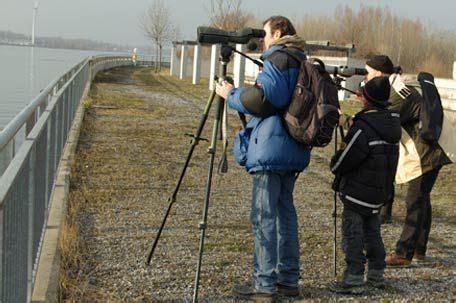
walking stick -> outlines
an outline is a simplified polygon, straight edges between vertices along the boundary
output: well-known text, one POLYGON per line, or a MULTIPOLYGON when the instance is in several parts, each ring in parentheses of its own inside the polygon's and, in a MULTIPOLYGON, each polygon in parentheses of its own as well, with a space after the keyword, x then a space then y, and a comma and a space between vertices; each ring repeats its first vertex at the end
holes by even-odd
MULTIPOLYGON (((337 192, 338 191, 334 190, 334 196, 333 211, 332 215, 333 219, 333 272, 335 278, 337 275, 337 223, 337 192)), ((335 146, 334 144, 335 152, 336 154, 337 150, 337 146, 338 148, 337 140, 338 136, 337 134, 337 130, 335 130, 335 146)))

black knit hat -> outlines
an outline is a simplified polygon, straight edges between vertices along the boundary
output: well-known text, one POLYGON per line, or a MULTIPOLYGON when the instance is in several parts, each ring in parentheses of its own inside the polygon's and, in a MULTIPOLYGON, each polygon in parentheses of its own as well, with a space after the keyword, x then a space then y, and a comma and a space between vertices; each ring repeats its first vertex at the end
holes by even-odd
POLYGON ((374 104, 380 107, 385 107, 389 104, 390 88, 391 88, 388 77, 375 77, 366 83, 363 88, 363 95, 365 99, 374 104))
POLYGON ((394 67, 392 62, 388 56, 384 55, 379 55, 373 57, 365 63, 367 65, 378 71, 388 74, 393 74, 394 72, 394 67))

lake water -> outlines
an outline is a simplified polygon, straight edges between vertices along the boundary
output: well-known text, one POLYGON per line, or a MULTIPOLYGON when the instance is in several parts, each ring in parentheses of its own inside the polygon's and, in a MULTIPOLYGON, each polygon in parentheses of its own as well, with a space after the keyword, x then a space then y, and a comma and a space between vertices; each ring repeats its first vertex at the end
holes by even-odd
POLYGON ((0 129, 4 127, 7 123, 38 95, 38 93, 52 81, 62 75, 86 57, 93 55, 99 55, 103 54, 102 52, 59 49, 0 45, 0 129))

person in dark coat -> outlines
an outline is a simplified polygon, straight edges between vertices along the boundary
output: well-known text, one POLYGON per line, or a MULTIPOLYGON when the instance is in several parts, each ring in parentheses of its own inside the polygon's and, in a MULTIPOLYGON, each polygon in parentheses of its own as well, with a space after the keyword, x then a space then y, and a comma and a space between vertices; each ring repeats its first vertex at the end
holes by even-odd
POLYGON ((335 176, 333 189, 337 191, 344 206, 342 218, 342 241, 345 257, 346 267, 342 281, 334 284, 331 288, 334 292, 358 294, 364 292, 364 280, 365 264, 368 260, 367 282, 375 287, 384 288, 385 251, 380 231, 379 211, 383 204, 389 200, 393 194, 394 178, 399 155, 399 143, 401 132, 399 113, 387 109, 390 92, 390 85, 387 77, 376 77, 366 83, 362 92, 363 109, 353 117, 352 124, 343 141, 345 146, 338 150, 332 158, 330 167, 335 176))
POLYGON ((441 167, 452 162, 439 144, 429 144, 420 137, 420 113, 424 99, 414 86, 405 84, 400 75, 394 72, 393 62, 385 54, 374 57, 366 62, 367 75, 366 80, 379 76, 388 76, 392 87, 390 95, 391 109, 399 112, 402 129, 402 135, 400 145, 400 155, 396 178, 396 184, 408 183, 408 188, 405 200, 407 208, 406 216, 402 232, 396 246, 394 253, 387 256, 386 265, 399 267, 410 266, 412 259, 424 262, 432 219, 432 210, 430 198, 430 194, 435 183, 441 167))
POLYGON ((297 216, 293 199, 293 192, 298 173, 306 168, 310 160, 310 148, 299 143, 290 136, 284 126, 282 119, 282 112, 289 104, 296 85, 300 67, 300 63, 284 51, 286 48, 296 56, 305 60, 303 49, 305 42, 299 37, 290 21, 283 16, 275 16, 267 19, 264 23, 265 36, 264 40, 265 50, 261 58, 264 63, 263 70, 258 76, 254 86, 235 88, 227 82, 222 83, 216 87, 216 92, 227 101, 229 106, 238 111, 252 116, 245 129, 237 135, 234 148, 235 160, 253 176, 251 221, 254 235, 254 253, 252 282, 245 285, 237 285, 232 289, 236 296, 245 299, 273 300, 276 294, 291 296, 299 296, 298 282, 300 275, 298 229, 297 216))

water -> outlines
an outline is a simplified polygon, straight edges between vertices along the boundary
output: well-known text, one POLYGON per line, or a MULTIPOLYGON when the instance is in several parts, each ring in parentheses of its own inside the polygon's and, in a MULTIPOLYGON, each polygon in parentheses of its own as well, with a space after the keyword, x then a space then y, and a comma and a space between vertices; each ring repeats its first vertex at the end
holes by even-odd
POLYGON ((4 127, 7 123, 38 95, 38 93, 55 79, 59 77, 85 58, 92 55, 101 55, 102 52, 59 49, 53 49, 29 47, 0 45, 0 129, 4 127))

